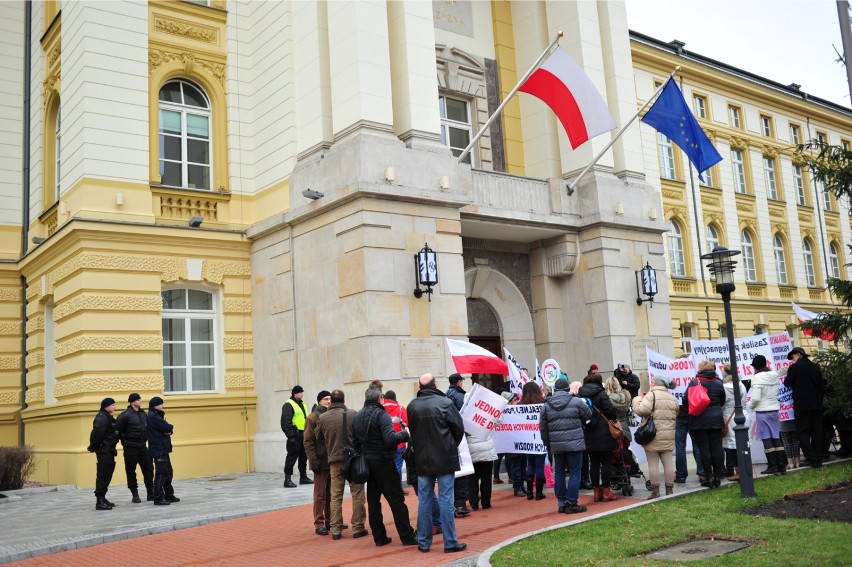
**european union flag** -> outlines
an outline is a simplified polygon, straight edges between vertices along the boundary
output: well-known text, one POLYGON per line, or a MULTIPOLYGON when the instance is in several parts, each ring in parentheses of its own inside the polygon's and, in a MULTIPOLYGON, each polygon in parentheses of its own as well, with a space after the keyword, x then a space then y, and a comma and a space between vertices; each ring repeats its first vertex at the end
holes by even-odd
POLYGON ((671 77, 657 99, 649 110, 641 120, 653 127, 680 147, 698 171, 699 177, 703 180, 702 173, 723 159, 704 133, 689 108, 680 90, 671 77))

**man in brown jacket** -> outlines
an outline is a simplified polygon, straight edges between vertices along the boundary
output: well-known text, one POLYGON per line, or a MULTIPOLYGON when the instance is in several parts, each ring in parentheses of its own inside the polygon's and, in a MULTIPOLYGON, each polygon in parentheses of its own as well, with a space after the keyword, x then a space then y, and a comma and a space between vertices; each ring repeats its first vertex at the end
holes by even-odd
POLYGON ((308 415, 304 431, 304 446, 307 456, 309 465, 314 474, 314 516, 315 534, 320 535, 328 535, 330 526, 330 502, 328 498, 330 490, 330 477, 328 459, 325 444, 316 442, 316 429, 320 416, 326 412, 331 403, 331 393, 323 389, 317 396, 317 403, 312 412, 308 415))
MULTIPOLYGON (((343 446, 350 443, 354 418, 357 412, 346 409, 344 391, 337 389, 330 394, 331 404, 326 412, 320 416, 314 434, 316 443, 324 443, 326 449, 330 472, 330 512, 331 516, 330 529, 333 540, 341 540, 343 526, 342 503, 345 480, 342 469, 344 460, 343 446), (346 420, 346 431, 343 435, 343 425, 344 415, 346 420)), ((350 483, 350 491, 352 496, 353 510, 351 521, 353 531, 352 538, 365 537, 369 532, 365 529, 366 513, 364 484, 350 483)))

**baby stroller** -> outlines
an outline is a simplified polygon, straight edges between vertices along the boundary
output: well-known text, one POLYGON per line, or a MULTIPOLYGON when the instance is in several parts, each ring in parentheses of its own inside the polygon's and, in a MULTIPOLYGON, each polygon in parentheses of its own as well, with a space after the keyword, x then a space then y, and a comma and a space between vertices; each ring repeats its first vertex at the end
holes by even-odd
MULTIPOLYGON (((630 453, 629 442, 625 437, 621 437, 617 442, 618 446, 612 453, 612 466, 611 487, 612 491, 621 491, 622 495, 631 497, 634 493, 634 489, 631 483, 631 476, 630 474, 631 464, 634 460, 630 453)), ((645 485, 648 490, 651 490, 650 482, 645 477, 643 472, 639 468, 638 475, 645 480, 645 485)))

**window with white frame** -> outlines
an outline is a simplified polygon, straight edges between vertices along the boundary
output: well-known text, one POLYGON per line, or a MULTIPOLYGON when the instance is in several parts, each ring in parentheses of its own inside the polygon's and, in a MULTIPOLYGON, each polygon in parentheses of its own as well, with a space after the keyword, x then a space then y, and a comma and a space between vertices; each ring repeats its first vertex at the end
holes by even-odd
POLYGON ((728 106, 729 118, 729 124, 731 127, 741 129, 740 108, 733 106, 728 106))
POLYGON ((667 179, 675 180, 675 166, 673 145, 670 139, 663 134, 658 132, 658 142, 661 176, 667 179))
POLYGON ((754 334, 759 334, 768 333, 769 329, 767 325, 755 325, 754 328, 754 334))
POLYGON ((831 193, 828 188, 827 184, 823 181, 818 181, 818 185, 822 193, 823 199, 824 210, 829 211, 833 211, 833 206, 831 197, 831 193))
POLYGON ((837 245, 835 242, 831 242, 829 246, 829 254, 830 276, 834 278, 840 278, 840 263, 839 250, 837 245))
POLYGON ((817 132, 817 140, 820 145, 824 146, 828 143, 826 134, 821 132, 817 132))
MULTIPOLYGON (((450 147, 454 156, 459 156, 470 143, 472 129, 470 113, 470 104, 466 101, 440 95, 439 102, 441 129, 441 139, 443 144, 450 147)), ((471 152, 465 158, 464 163, 471 164, 471 152)))
POLYGON ((178 79, 167 82, 159 91, 159 170, 162 180, 162 184, 167 186, 211 190, 211 110, 208 98, 202 89, 185 80, 178 79))
POLYGON ((737 193, 745 194, 747 191, 745 170, 744 155, 742 150, 732 149, 731 152, 731 158, 735 188, 737 193))
POLYGON ((790 127, 790 138, 792 143, 797 145, 801 143, 801 138, 799 125, 791 124, 790 127))
POLYGON ((786 252, 783 240, 779 234, 775 234, 773 241, 773 248, 775 260, 777 278, 780 285, 788 285, 788 280, 786 264, 786 252))
POLYGON ((708 251, 711 251, 716 248, 720 246, 720 241, 718 232, 712 223, 706 226, 706 236, 708 251))
POLYGON ((61 107, 57 105, 57 109, 55 123, 55 183, 55 201, 58 201, 60 196, 61 166, 61 107))
POLYGON ((753 282, 757 281, 756 261, 755 256, 753 240, 748 230, 744 230, 741 235, 741 250, 743 257, 743 265, 745 276, 745 280, 748 282, 753 282))
POLYGON ((692 353, 692 347, 691 343, 696 337, 696 326, 689 324, 682 324, 680 328, 681 334, 681 348, 683 353, 692 353))
POLYGON ((793 167, 793 174, 797 197, 797 203, 800 205, 806 205, 806 192, 804 178, 803 166, 794 164, 793 167))
POLYGON ((761 132, 764 137, 773 137, 772 121, 771 117, 764 115, 760 115, 761 132))
POLYGON ((674 221, 669 221, 669 233, 668 237, 670 261, 671 271, 673 276, 686 276, 684 248, 682 232, 678 223, 674 221))
POLYGON ((217 342, 216 335, 217 312, 213 294, 202 290, 192 289, 169 289, 161 293, 163 303, 162 320, 163 352, 163 370, 166 392, 177 393, 210 392, 216 389, 217 342))
POLYGON ((700 95, 693 95, 693 107, 695 116, 701 118, 707 118, 707 111, 706 113, 707 102, 705 97, 700 95))
POLYGON ((809 240, 805 239, 803 242, 803 250, 805 269, 806 282, 808 287, 816 287, 816 278, 814 260, 812 247, 809 240))
POLYGON ((778 200, 778 196, 775 172, 775 160, 772 158, 764 156, 763 160, 765 180, 768 198, 772 200, 778 200))
POLYGON ((720 338, 727 338, 728 333, 727 332, 727 326, 724 324, 720 324, 718 328, 720 338))

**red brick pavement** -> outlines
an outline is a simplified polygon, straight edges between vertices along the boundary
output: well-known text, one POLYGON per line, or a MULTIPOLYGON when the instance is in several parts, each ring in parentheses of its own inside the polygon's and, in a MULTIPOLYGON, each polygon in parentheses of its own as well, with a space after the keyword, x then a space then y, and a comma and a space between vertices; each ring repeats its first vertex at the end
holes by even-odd
MULTIPOLYGON (((383 506, 388 534, 393 540, 392 544, 380 548, 375 546, 371 536, 358 539, 351 539, 351 530, 345 530, 343 539, 334 542, 330 536, 317 536, 313 530, 311 504, 202 526, 105 544, 33 558, 14 563, 18 567, 44 566, 79 567, 108 563, 132 556, 145 563, 152 562, 161 567, 200 565, 225 566, 297 566, 326 567, 370 564, 370 567, 397 567, 403 563, 407 567, 439 565, 482 552, 500 542, 521 534, 636 503, 639 499, 622 497, 613 502, 592 504, 591 497, 581 495, 579 503, 588 506, 586 514, 568 515, 556 513, 556 499, 551 492, 543 501, 531 501, 513 496, 510 490, 494 490, 491 509, 472 512, 468 517, 455 520, 459 539, 469 546, 464 553, 444 554, 442 536, 435 536, 430 553, 420 553, 415 546, 403 547, 395 530, 388 506, 383 506)), ((416 522, 417 500, 413 490, 407 501, 413 527, 416 522)), ((344 517, 348 523, 351 512, 351 499, 344 499, 344 517)))

